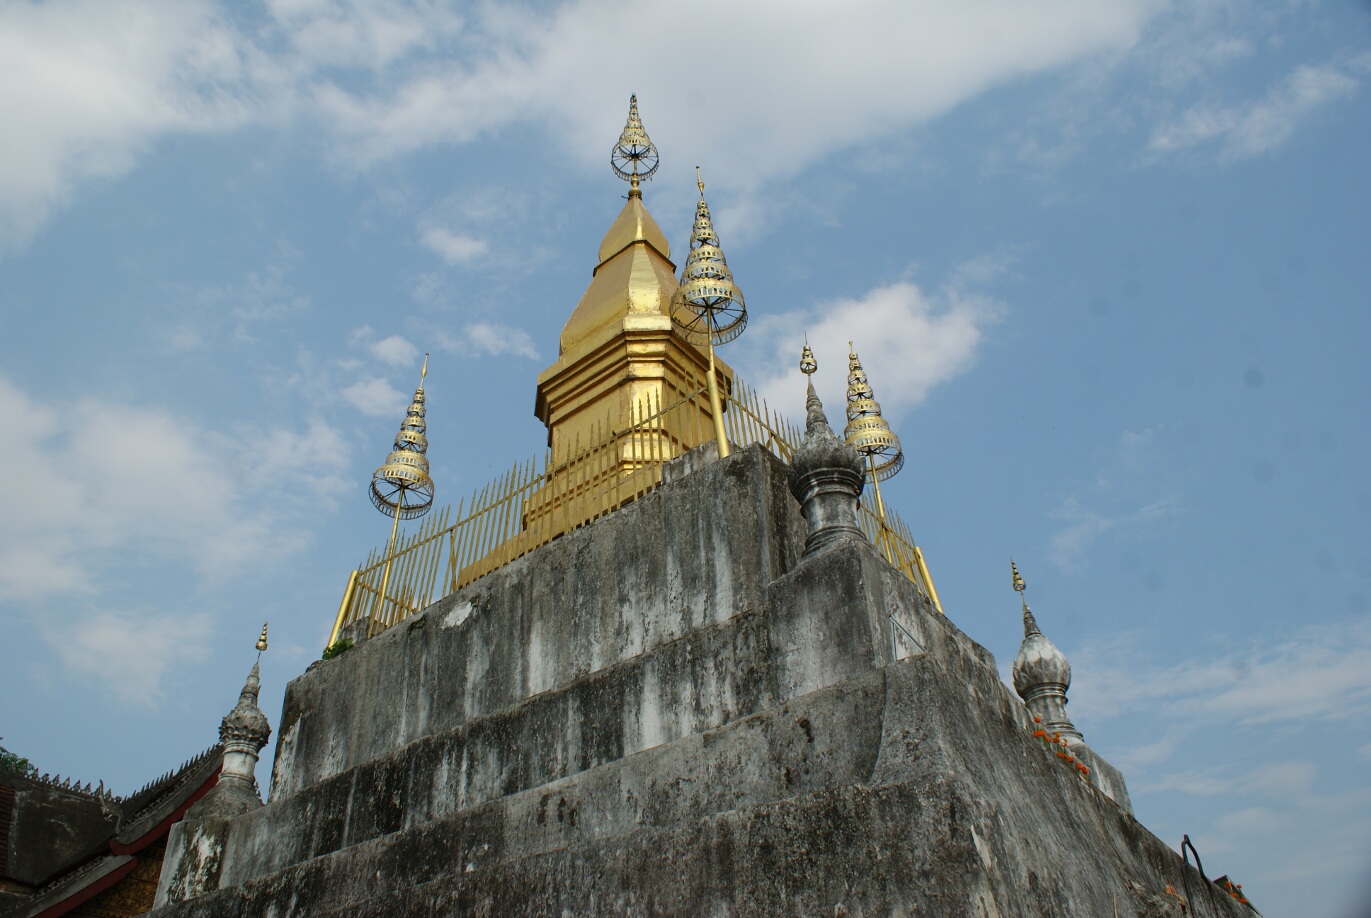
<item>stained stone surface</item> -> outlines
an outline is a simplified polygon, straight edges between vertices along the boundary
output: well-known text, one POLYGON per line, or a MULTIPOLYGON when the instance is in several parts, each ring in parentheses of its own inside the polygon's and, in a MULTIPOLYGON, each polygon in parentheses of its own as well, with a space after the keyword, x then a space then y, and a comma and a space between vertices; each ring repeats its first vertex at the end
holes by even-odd
MULTIPOLYGON (((866 542, 851 540, 799 561, 806 528, 779 462, 756 446, 672 475, 658 492, 557 540, 334 659, 314 664, 287 689, 270 801, 250 813, 211 825, 179 825, 163 871, 157 916, 632 915, 1181 915, 1168 886, 1182 887, 1181 858, 1131 817, 1121 775, 1085 746, 1072 749, 1093 768, 1088 779, 1033 738, 1031 717, 999 678, 992 656, 940 615, 866 542)), ((1252 914, 1230 899, 1218 896, 1219 915, 1252 914)))

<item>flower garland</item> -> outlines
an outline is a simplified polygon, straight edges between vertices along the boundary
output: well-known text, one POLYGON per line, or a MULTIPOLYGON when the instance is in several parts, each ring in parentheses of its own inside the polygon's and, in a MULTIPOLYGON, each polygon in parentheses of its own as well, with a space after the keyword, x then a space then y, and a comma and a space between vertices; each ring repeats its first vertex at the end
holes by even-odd
POLYGON ((1048 734, 1042 726, 1041 718, 1037 715, 1033 715, 1033 721, 1035 725, 1033 736, 1038 739, 1058 757, 1074 767, 1079 776, 1086 778, 1091 770, 1082 762, 1077 759, 1070 751, 1066 741, 1059 733, 1048 734))

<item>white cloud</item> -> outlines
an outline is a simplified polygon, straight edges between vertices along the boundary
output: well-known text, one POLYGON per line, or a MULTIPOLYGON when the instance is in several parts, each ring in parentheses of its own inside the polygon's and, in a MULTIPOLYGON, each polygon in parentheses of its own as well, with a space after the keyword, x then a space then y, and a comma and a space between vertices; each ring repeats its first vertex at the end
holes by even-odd
POLYGON ((129 170, 154 138, 171 131, 222 130, 245 122, 248 106, 230 90, 242 69, 238 36, 223 22, 215 5, 203 0, 59 0, 47 3, 11 3, 0 6, 0 163, 0 248, 24 242, 69 195, 75 186, 89 179, 116 176, 129 170))
POLYGON ((49 620, 39 622, 40 631, 67 667, 74 672, 97 679, 122 701, 152 707, 162 700, 161 678, 171 666, 199 662, 207 658, 210 627, 208 616, 197 614, 169 616, 102 611, 59 626, 49 620))
POLYGON ((634 77, 648 126, 657 141, 702 159, 721 158, 748 162, 768 174, 786 174, 859 138, 865 143, 934 117, 992 85, 1020 74, 1041 71, 1095 52, 1130 47, 1156 6, 1150 2, 1011 3, 991 1, 912 4, 884 0, 849 4, 841 17, 819 2, 792 2, 780 18, 772 8, 708 0, 702 4, 644 3, 628 18, 609 0, 571 0, 548 15, 515 6, 490 7, 469 24, 462 55, 370 93, 351 92, 332 84, 319 87, 319 99, 338 130, 353 139, 358 156, 376 158, 438 142, 464 142, 516 121, 544 122, 587 162, 603 157, 606 125, 622 121, 623 71, 621 60, 603 48, 632 46, 644 37, 692 34, 702 20, 728 23, 697 49, 690 72, 709 71, 715 84, 731 88, 709 99, 710 132, 698 132, 701 99, 694 81, 673 68, 648 68, 634 77), (812 130, 814 113, 823 112, 825 130, 812 130))
POLYGON ((997 321, 1004 309, 996 300, 950 287, 931 297, 912 282, 902 281, 870 290, 859 297, 824 302, 806 309, 767 316, 758 322, 751 339, 769 344, 768 350, 750 360, 745 350, 741 362, 749 364, 747 376, 758 381, 757 388, 772 408, 789 417, 802 417, 805 384, 796 366, 806 333, 821 366, 814 380, 834 425, 841 428, 847 370, 848 340, 852 341, 885 415, 895 419, 924 400, 934 387, 953 378, 971 366, 987 326, 997 321))
POLYGON ((492 356, 511 355, 537 359, 538 354, 527 332, 519 328, 485 321, 467 324, 457 336, 441 330, 435 330, 434 337, 441 348, 460 354, 485 355, 492 356))
POLYGON ((101 398, 82 398, 59 416, 51 411, 48 398, 34 397, 0 375, 0 476, 19 485, 0 492, 0 605, 29 610, 36 626, 70 666, 107 682, 122 697, 156 701, 156 686, 167 666, 200 654, 209 625, 193 613, 176 615, 109 607, 134 566, 149 565, 215 582, 241 572, 248 565, 298 549, 302 539, 295 528, 279 526, 280 518, 341 489, 347 456, 340 435, 320 420, 308 420, 304 430, 241 430, 234 436, 204 430, 163 410, 101 398), (73 612, 49 615, 53 601, 75 601, 73 612))
POLYGON ((394 416, 398 422, 407 400, 405 394, 396 389, 384 378, 374 377, 361 380, 341 391, 343 398, 364 414, 370 417, 394 416))
POLYGON ((1296 68, 1262 98, 1233 106, 1202 104, 1192 106, 1179 117, 1154 129, 1148 148, 1155 154, 1168 154, 1206 146, 1216 146, 1220 158, 1229 161, 1257 156, 1282 145, 1292 136, 1302 120, 1332 101, 1351 95, 1360 87, 1360 80, 1355 75, 1371 69, 1371 55, 1363 55, 1349 64, 1333 63, 1317 66, 1303 65, 1296 68))
MULTIPOLYGON (((609 134, 622 123, 625 93, 622 60, 605 47, 630 47, 650 37, 692 34, 703 20, 726 22, 688 68, 650 67, 636 75, 649 126, 657 142, 690 160, 748 162, 751 170, 733 184, 790 174, 828 153, 903 132, 1002 82, 1133 45, 1159 5, 1154 0, 952 1, 917 4, 883 0, 850 3, 841 16, 814 0, 789 4, 782 18, 772 8, 706 0, 703 6, 644 1, 628 18, 609 0, 569 0, 548 11, 491 3, 462 14, 431 0, 274 0, 250 14, 213 0, 55 0, 0 6, 0 214, 0 245, 22 244, 83 182, 123 174, 159 139, 176 133, 225 131, 248 123, 317 121, 330 149, 357 165, 441 143, 465 143, 513 124, 537 124, 586 164, 603 158, 609 134), (710 98, 710 131, 699 132, 701 98, 693 75, 704 68, 729 91, 710 98), (826 128, 812 129, 818 112, 826 128)), ((455 261, 478 257, 483 240, 439 229, 425 242, 455 261)))
POLYGON ((414 364, 418 355, 418 348, 402 336, 393 335, 371 344, 368 349, 374 358, 393 366, 410 366, 414 364))
POLYGON ((437 254, 448 264, 465 264, 487 253, 488 245, 486 241, 465 235, 455 233, 440 227, 430 227, 421 234, 423 244, 437 254))

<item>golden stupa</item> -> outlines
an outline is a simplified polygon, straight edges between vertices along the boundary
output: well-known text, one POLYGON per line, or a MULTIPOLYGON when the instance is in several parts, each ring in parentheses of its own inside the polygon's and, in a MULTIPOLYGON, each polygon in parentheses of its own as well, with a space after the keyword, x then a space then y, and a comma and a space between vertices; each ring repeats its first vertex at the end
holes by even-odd
MULTIPOLYGON (((672 322, 672 305, 679 286, 667 238, 643 203, 641 184, 657 170, 657 153, 642 125, 635 97, 631 99, 628 122, 610 157, 615 174, 631 184, 625 205, 602 240, 591 282, 560 333, 558 360, 538 375, 535 414, 547 426, 551 478, 557 477, 569 459, 608 436, 641 425, 645 414, 666 408, 704 389, 709 373, 709 350, 688 339, 672 322)), ((712 438, 714 420, 707 400, 696 399, 691 410, 699 417, 677 422, 675 435, 652 429, 622 439, 610 467, 596 473, 601 477, 631 475, 644 465, 644 455, 677 455, 712 438)), ((556 510, 560 526, 577 525, 580 514, 561 505, 560 489, 551 488, 525 505, 525 525, 535 529, 541 516, 556 510)), ((726 393, 732 388, 733 370, 715 359, 717 387, 726 393)))

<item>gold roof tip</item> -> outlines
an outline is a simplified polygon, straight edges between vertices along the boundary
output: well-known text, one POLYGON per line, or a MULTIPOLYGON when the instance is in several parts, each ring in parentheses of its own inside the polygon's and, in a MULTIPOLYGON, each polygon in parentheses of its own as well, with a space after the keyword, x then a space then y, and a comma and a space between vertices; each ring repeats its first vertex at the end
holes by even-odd
POLYGON ((1018 570, 1016 565, 1011 557, 1012 586, 1015 591, 1021 594, 1026 590, 1026 585, 1018 570))
POLYGON ((849 371, 847 395, 847 424, 843 433, 847 443, 868 459, 868 474, 874 482, 884 480, 899 472, 904 463, 904 454, 899 440, 883 417, 859 358, 849 340, 849 371))
POLYGON ((704 193, 704 184, 697 165, 697 183, 700 195, 690 241, 690 251, 682 267, 679 287, 673 299, 672 318, 684 338, 698 345, 719 345, 732 340, 742 333, 747 321, 745 301, 733 278, 721 248, 704 193))
POLYGON ((639 116, 636 94, 631 94, 627 121, 618 141, 611 152, 611 167, 617 176, 630 183, 630 198, 641 198, 640 181, 650 179, 659 167, 659 155, 657 149, 650 139, 639 116))
POLYGON ((255 645, 256 649, 260 654, 268 649, 268 623, 264 622, 260 635, 255 645))

